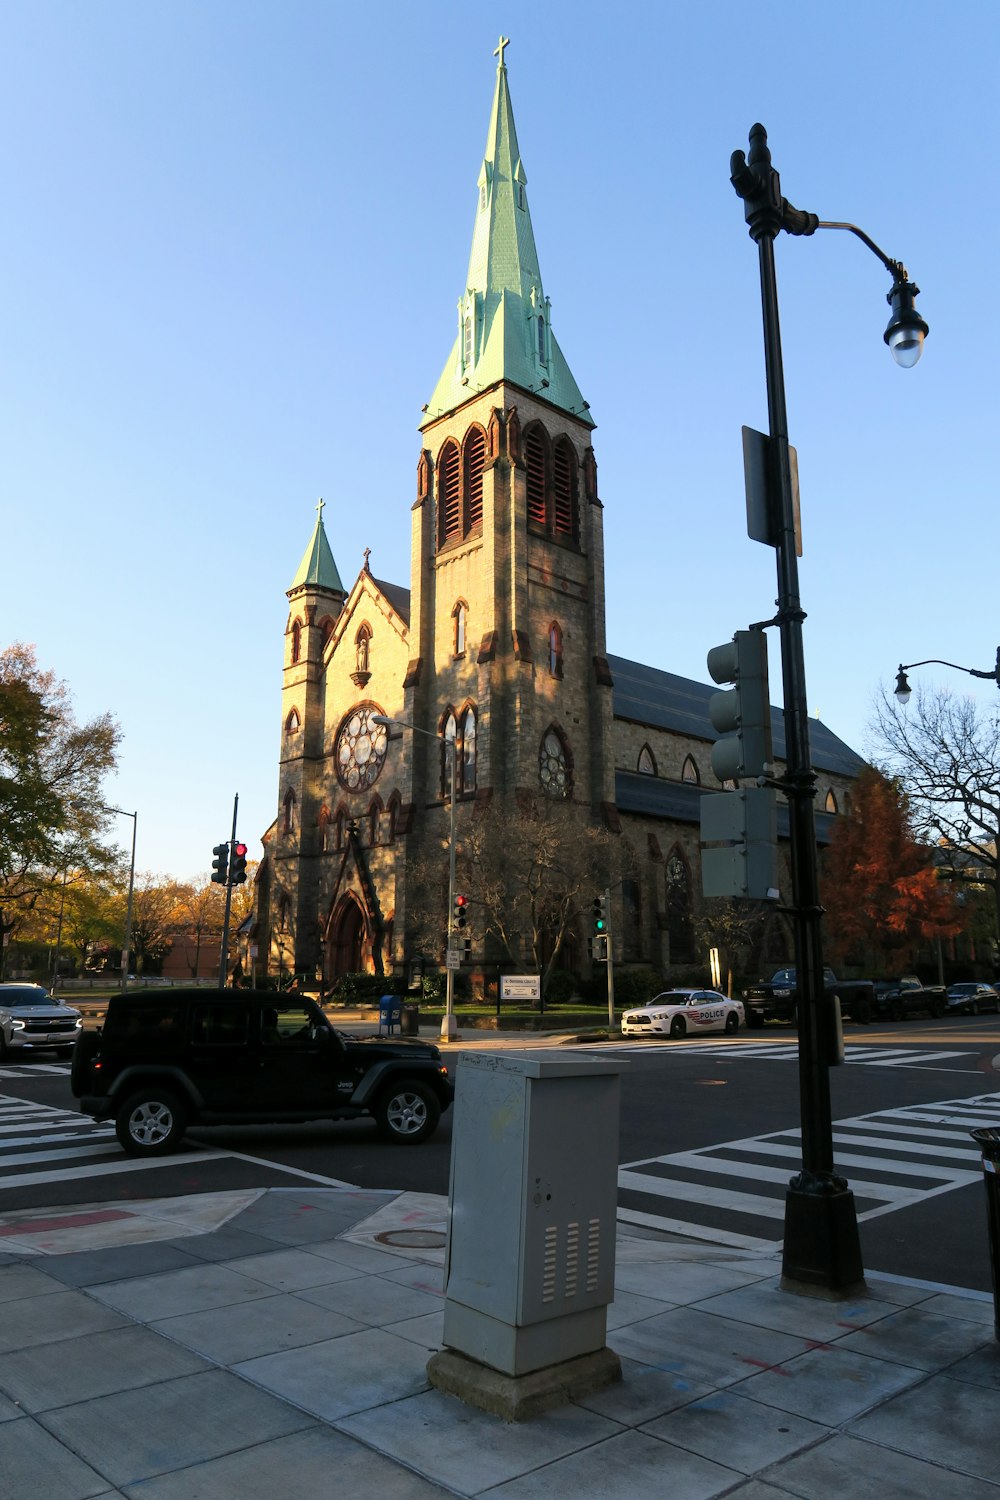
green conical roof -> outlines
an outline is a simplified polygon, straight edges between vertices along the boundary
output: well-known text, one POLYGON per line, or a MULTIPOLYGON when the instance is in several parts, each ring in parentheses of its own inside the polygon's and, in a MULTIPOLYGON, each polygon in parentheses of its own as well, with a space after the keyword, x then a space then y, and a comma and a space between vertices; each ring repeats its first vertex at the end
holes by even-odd
POLYGON ((551 332, 548 301, 543 292, 526 191, 527 181, 519 151, 503 55, 507 42, 501 38, 496 83, 484 158, 478 178, 478 199, 466 288, 458 308, 458 336, 426 410, 425 424, 503 379, 540 395, 593 426, 586 403, 551 332))
POLYGON ((311 540, 303 556, 296 574, 287 592, 290 593, 302 587, 314 587, 344 594, 344 589, 326 535, 321 514, 325 503, 321 498, 317 505, 317 519, 311 540))

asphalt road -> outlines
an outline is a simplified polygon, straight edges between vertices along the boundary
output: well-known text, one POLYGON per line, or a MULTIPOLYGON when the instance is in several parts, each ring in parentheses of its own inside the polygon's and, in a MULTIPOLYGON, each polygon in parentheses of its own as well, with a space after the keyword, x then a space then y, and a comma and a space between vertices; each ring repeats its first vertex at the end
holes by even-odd
MULTIPOLYGON (((991 1287, 983 1180, 969 1126, 984 1121, 1000 1123, 1000 1017, 907 1022, 847 1030, 848 1062, 830 1074, 837 1161, 855 1193, 866 1268, 986 1291, 991 1287)), ((764 1032, 672 1043, 613 1043, 596 1050, 627 1062, 622 1085, 620 1212, 631 1221, 742 1245, 781 1241, 784 1186, 798 1165, 798 1076, 794 1032, 770 1025, 764 1032)), ((436 1193, 447 1193, 452 1120, 450 1111, 430 1143, 412 1148, 384 1144, 369 1121, 209 1129, 193 1132, 183 1151, 161 1164, 127 1159, 110 1136, 76 1113, 65 1066, 40 1058, 0 1069, 0 1217, 24 1208, 113 1202, 251 1187, 291 1185, 295 1179, 436 1193)))

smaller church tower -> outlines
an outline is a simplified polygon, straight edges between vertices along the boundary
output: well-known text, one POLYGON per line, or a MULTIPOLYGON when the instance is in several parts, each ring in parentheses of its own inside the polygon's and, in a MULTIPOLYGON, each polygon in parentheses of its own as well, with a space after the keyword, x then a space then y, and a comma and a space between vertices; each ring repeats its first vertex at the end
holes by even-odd
POLYGON ((275 956, 283 968, 299 972, 314 965, 318 941, 316 903, 309 898, 314 881, 308 877, 320 850, 312 845, 317 839, 318 812, 322 801, 321 767, 325 737, 324 654, 347 597, 325 532, 323 518, 324 500, 319 499, 314 531, 287 594, 291 607, 286 628, 283 678, 278 819, 270 852, 279 894, 277 908, 272 914, 272 945, 280 950, 275 956))

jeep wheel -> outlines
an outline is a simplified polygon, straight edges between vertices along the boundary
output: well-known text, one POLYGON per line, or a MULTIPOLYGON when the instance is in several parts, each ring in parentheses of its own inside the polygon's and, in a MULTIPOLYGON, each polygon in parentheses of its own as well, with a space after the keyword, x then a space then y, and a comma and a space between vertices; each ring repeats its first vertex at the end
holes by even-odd
POLYGON ((186 1118, 183 1104, 176 1096, 167 1090, 148 1088, 131 1095, 118 1111, 115 1124, 117 1138, 125 1151, 133 1156, 149 1156, 166 1154, 174 1150, 183 1136, 186 1126, 186 1118))
POLYGON ((727 1014, 725 1021, 725 1031, 728 1033, 734 1033, 738 1030, 739 1024, 739 1018, 736 1012, 732 1011, 727 1014))
POLYGON ((380 1134, 387 1140, 400 1144, 417 1144, 428 1138, 436 1129, 440 1116, 440 1106, 436 1096, 424 1083, 405 1081, 389 1087, 379 1098, 373 1111, 380 1134))
POLYGON ((686 1036, 687 1028, 684 1018, 680 1016, 675 1016, 671 1021, 669 1031, 670 1036, 674 1038, 682 1038, 686 1036))
POLYGON ((72 1094, 78 1098, 88 1091, 90 1079, 90 1065, 99 1048, 100 1038, 98 1031, 82 1031, 77 1039, 73 1049, 70 1076, 70 1085, 72 1094))

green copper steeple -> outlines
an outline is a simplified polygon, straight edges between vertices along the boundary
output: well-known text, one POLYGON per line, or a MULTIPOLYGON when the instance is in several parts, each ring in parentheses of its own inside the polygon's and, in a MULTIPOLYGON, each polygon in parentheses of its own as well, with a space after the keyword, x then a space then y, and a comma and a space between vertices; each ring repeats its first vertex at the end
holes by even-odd
POLYGON ((458 305, 458 337, 426 410, 426 421, 431 421, 503 379, 537 394, 593 426, 587 406, 550 328, 550 304, 543 291, 526 193, 527 179, 520 156, 502 51, 509 42, 502 37, 495 54, 500 58, 484 157, 478 179, 477 205, 466 290, 458 305))
POLYGON ((294 579, 288 591, 289 594, 302 587, 318 588, 341 594, 345 593, 326 535, 322 517, 325 502, 321 498, 317 505, 317 520, 311 540, 304 554, 294 579))

